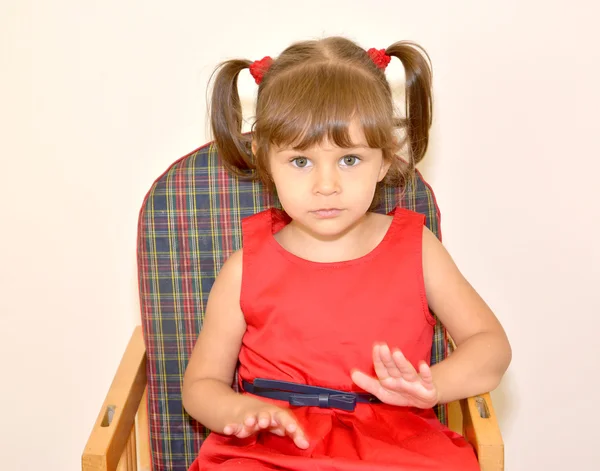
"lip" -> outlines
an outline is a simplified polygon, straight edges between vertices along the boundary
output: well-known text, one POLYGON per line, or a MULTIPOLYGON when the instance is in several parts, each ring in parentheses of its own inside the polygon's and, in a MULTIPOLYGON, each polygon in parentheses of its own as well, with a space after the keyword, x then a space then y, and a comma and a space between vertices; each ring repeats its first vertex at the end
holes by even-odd
POLYGON ((342 211, 342 209, 336 208, 323 208, 310 212, 313 214, 317 217, 323 219, 328 219, 337 217, 342 211))

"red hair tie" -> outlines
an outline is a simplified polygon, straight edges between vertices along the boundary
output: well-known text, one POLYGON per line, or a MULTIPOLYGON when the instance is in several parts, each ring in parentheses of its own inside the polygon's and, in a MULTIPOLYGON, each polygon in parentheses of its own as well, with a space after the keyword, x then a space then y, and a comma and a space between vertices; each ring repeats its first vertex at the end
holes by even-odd
POLYGON ((269 69, 273 61, 273 59, 269 56, 267 56, 262 59, 258 61, 253 62, 249 67, 250 73, 254 78, 256 83, 259 84, 262 82, 264 75, 269 69))
POLYGON ((370 57, 376 66, 384 71, 392 58, 386 54, 385 49, 380 49, 370 48, 367 52, 370 57))
MULTIPOLYGON (((269 56, 266 56, 260 60, 253 62, 249 67, 250 72, 257 84, 261 84, 265 73, 269 70, 274 60, 269 56)), ((385 70, 391 60, 390 56, 386 54, 385 49, 380 49, 370 48, 367 52, 371 59, 378 68, 385 70)))

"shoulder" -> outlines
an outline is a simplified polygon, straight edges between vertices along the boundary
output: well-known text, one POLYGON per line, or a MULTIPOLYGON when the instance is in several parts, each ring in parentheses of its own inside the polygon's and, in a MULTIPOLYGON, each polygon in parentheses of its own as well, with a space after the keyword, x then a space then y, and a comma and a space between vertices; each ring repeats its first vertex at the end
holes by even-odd
POLYGON ((405 208, 397 207, 392 211, 391 215, 397 218, 411 221, 418 224, 425 224, 426 219, 425 215, 419 212, 405 208))
POLYGON ((277 213, 277 210, 273 208, 268 208, 266 209, 241 219, 242 226, 246 227, 255 224, 260 221, 263 221, 272 219, 274 213, 277 213))
POLYGON ((392 227, 395 233, 400 235, 404 242, 410 241, 411 244, 421 245, 421 233, 426 226, 426 219, 424 215, 418 212, 397 206, 387 215, 378 214, 378 217, 387 219, 387 225, 392 227))
POLYGON ((444 263, 452 262, 452 261, 448 252, 442 243, 432 231, 424 224, 422 227, 422 248, 424 267, 425 269, 432 268, 432 264, 444 263))
POLYGON ((232 253, 227 259, 223 265, 221 271, 225 270, 232 271, 236 271, 241 270, 243 258, 243 248, 240 248, 232 253))
POLYGON ((216 317, 222 321, 227 319, 231 321, 242 318, 240 315, 239 300, 242 288, 242 262, 243 252, 241 249, 232 253, 224 263, 214 281, 209 294, 205 318, 205 323, 214 324, 216 317), (213 313, 219 312, 217 316, 213 313))
POLYGON ((242 218, 241 222, 243 245, 246 246, 254 240, 260 240, 272 232, 273 227, 277 227, 283 225, 279 222, 283 220, 282 211, 275 208, 269 208, 252 215, 242 218))
POLYGON ((423 240, 423 244, 425 248, 426 244, 428 246, 442 246, 441 242, 435 234, 425 225, 424 224, 422 228, 423 240))
POLYGON ((223 264, 215 281, 215 284, 225 284, 230 287, 237 285, 238 287, 241 285, 243 261, 243 249, 239 249, 231 254, 223 264))
POLYGON ((463 277, 447 249, 431 230, 423 225, 422 234, 422 260, 423 274, 427 292, 429 296, 435 291, 445 292, 449 289, 456 283, 462 283, 463 277))

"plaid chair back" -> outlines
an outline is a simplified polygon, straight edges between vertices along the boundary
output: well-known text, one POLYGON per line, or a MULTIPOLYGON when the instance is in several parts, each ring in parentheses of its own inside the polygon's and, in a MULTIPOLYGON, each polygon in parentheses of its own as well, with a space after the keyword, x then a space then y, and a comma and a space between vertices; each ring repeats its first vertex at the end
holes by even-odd
MULTIPOLYGON (((175 162, 154 182, 144 201, 139 215, 137 255, 142 322, 147 352, 148 410, 153 469, 157 471, 185 471, 195 458, 207 431, 187 415, 182 406, 181 397, 183 375, 194 344, 202 326, 208 295, 216 276, 227 257, 241 246, 241 219, 273 206, 280 207, 278 201, 264 190, 260 183, 239 180, 229 175, 219 163, 216 147, 209 143, 175 162)), ((386 213, 398 205, 425 214, 427 226, 440 238, 439 211, 432 191, 418 173, 404 193, 387 187, 385 197, 377 211, 386 213)), ((446 335, 439 321, 435 329, 431 363, 439 362, 446 354, 446 335)), ((441 421, 446 423, 446 409, 441 407, 436 411, 441 421)))

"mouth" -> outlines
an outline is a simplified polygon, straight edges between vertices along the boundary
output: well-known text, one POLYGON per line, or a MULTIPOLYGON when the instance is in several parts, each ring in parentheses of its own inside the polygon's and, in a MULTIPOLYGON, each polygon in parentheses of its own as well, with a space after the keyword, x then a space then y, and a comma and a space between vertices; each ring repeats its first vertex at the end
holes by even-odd
POLYGON ((323 219, 335 218, 336 217, 342 212, 342 209, 336 208, 323 208, 310 212, 313 214, 317 217, 323 219))

